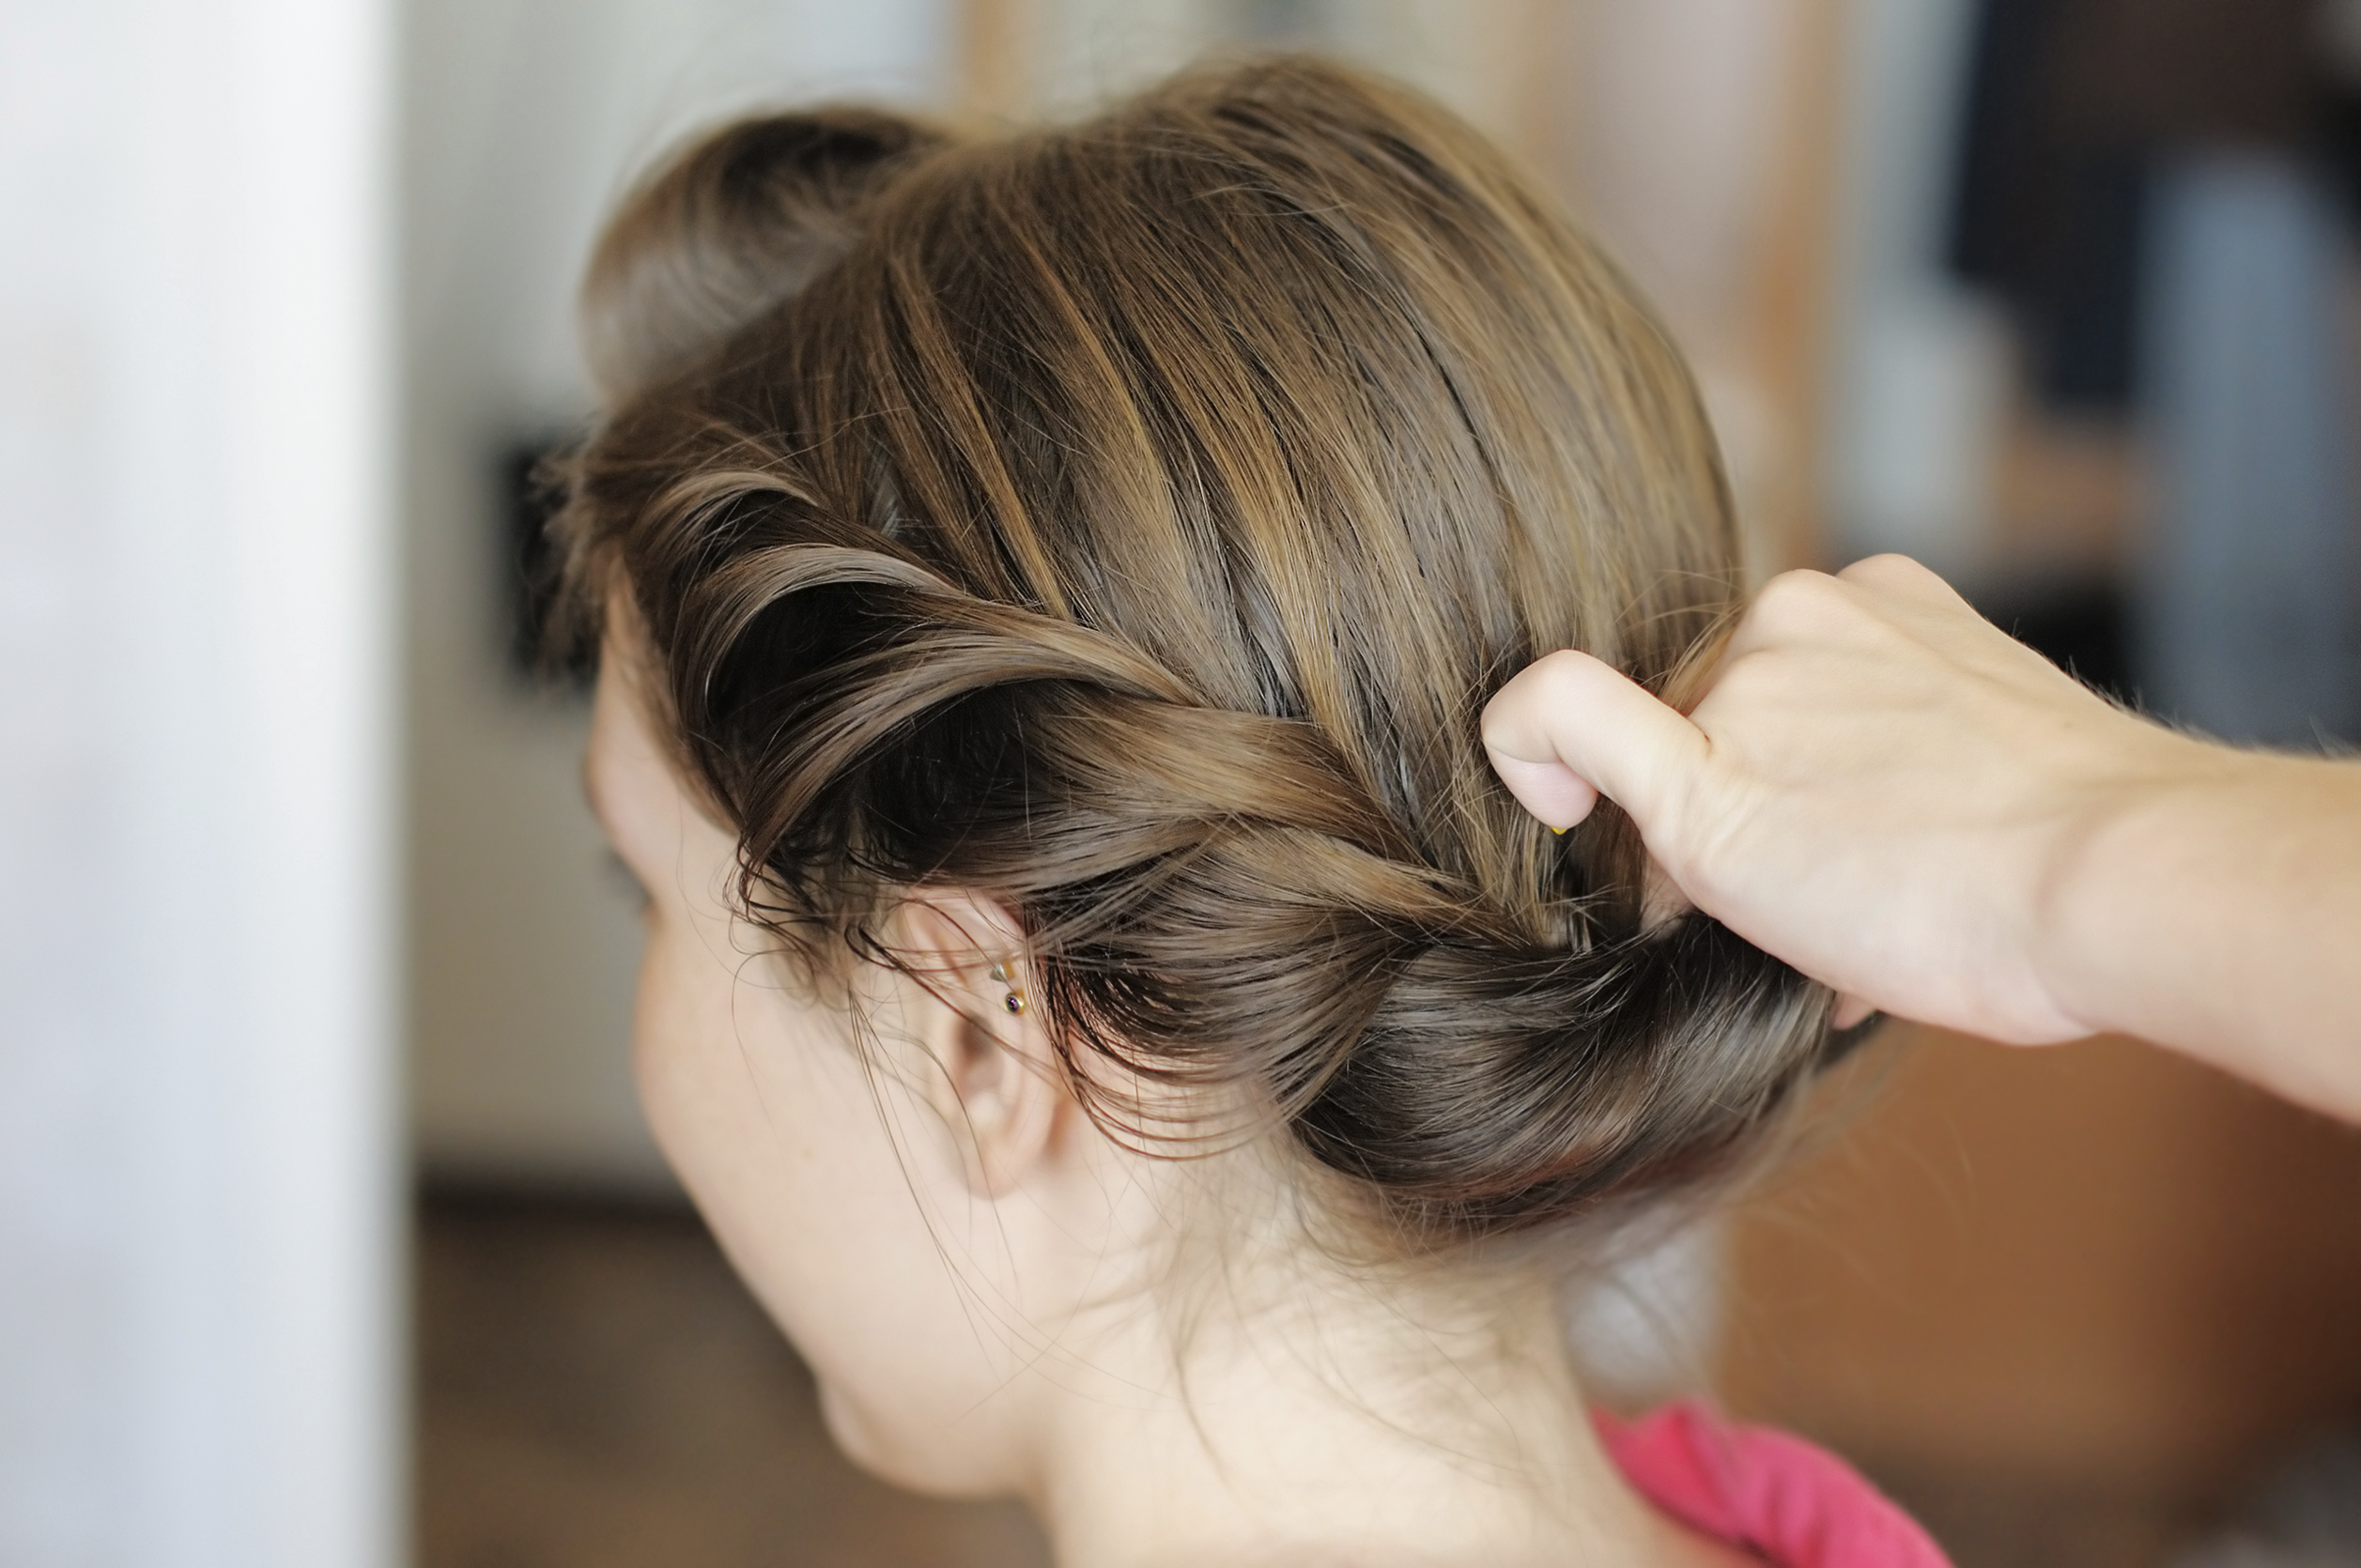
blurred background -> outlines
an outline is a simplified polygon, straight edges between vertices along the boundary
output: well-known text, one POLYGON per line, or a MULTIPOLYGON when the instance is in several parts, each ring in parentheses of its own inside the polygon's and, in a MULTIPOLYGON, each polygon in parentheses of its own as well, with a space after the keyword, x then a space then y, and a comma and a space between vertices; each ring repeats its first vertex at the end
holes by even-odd
MULTIPOLYGON (((732 1280, 660 1166, 633 1104, 625 1066, 636 927, 579 794, 583 694, 528 669, 531 461, 580 430, 591 406, 572 338, 571 293, 598 219, 634 173, 686 131, 745 107, 853 96, 989 120, 1072 111, 1211 51, 1277 47, 1329 52, 1417 82, 1509 145, 1643 283, 1695 361, 1729 459, 1755 574, 1902 549, 1945 571, 1998 622, 2122 698, 2228 738, 2309 746, 2361 737, 2361 528, 2353 466, 2361 347, 2361 4, 2300 0, 0 0, 0 1561, 46 1564, 1026 1564, 1046 1560, 1022 1514, 908 1499, 849 1470, 820 1434, 804 1374, 732 1280)), ((1899 1027, 1831 1094, 1830 1130, 1747 1207, 1635 1262, 1568 1317, 1615 1398, 1697 1387, 1833 1444, 1922 1514, 1964 1566, 2361 1562, 2361 1139, 2125 1040, 2021 1053, 1899 1027)))

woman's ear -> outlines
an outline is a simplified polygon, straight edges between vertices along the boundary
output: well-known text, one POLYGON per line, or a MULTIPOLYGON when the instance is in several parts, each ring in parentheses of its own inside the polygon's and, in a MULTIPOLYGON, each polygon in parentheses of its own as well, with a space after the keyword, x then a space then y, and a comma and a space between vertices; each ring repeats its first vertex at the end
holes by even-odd
POLYGON ((1052 1044, 1043 1012, 1034 1002, 1020 927, 994 902, 966 895, 929 894, 913 897, 897 913, 893 945, 904 966, 907 988, 903 1015, 914 1041, 931 1060, 918 1064, 924 1093, 960 1147, 970 1190, 995 1199, 1015 1191, 1058 1155, 1083 1117, 1052 1044))

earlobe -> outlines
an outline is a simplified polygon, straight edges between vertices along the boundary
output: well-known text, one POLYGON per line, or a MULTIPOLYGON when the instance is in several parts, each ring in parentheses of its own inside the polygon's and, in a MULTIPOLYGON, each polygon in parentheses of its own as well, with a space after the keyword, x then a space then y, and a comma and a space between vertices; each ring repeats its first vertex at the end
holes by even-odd
POLYGON ((990 901, 962 895, 915 898, 903 909, 897 950, 915 977, 908 1016, 920 1022, 918 1042, 934 1060, 925 1074, 937 1115, 957 1144, 971 1191, 994 1200, 1017 1191, 1055 1152, 1061 1116, 1072 1104, 1040 1010, 1032 1002, 1017 924, 990 901))

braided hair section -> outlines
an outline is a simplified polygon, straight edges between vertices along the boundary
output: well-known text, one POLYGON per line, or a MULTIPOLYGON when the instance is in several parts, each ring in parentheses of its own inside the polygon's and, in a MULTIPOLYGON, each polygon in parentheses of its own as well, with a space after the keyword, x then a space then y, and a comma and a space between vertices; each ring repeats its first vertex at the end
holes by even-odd
MULTIPOLYGON (((1483 764, 1476 719, 1489 692, 1539 652, 1583 646, 1662 690, 1737 602, 1737 540, 1711 437, 1678 354, 1627 282, 1477 135, 1416 96, 1323 64, 1278 60, 1186 77, 1083 124, 986 143, 931 142, 828 186, 829 260, 776 295, 751 288, 744 318, 620 401, 577 461, 563 529, 585 594, 622 593, 647 632, 682 765, 741 834, 746 910, 803 957, 879 956, 879 917, 912 889, 956 887, 997 899, 1025 927, 1034 986, 1080 1097, 1111 1130, 1183 1152, 1198 1144, 1114 1098, 1110 1083, 1164 1084, 1273 1126, 1411 1246, 1442 1246, 1542 1227, 1710 1179, 1744 1158, 1833 1052, 1829 994, 1708 920, 1643 921, 1643 851, 1612 808, 1557 839, 1520 810, 1483 764)), ((718 132, 714 146, 809 146, 777 124, 718 132)))

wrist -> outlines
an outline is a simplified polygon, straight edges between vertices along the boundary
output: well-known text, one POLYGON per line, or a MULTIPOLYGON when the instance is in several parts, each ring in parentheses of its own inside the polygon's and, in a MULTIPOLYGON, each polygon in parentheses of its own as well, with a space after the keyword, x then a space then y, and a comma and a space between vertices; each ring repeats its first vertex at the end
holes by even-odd
POLYGON ((2153 1035, 2159 1012, 2174 1005, 2159 989, 2157 959, 2182 949, 2189 936, 2174 928, 2203 922, 2208 901, 2198 891, 2214 884, 2203 863, 2235 852, 2225 838, 2224 826, 2241 814, 2240 797, 2268 789, 2267 775, 2282 759, 2237 750, 2124 715, 2121 749, 2071 791, 2056 821, 2054 844, 2037 894, 2032 962, 2058 1011, 2084 1032, 2153 1035))

